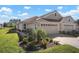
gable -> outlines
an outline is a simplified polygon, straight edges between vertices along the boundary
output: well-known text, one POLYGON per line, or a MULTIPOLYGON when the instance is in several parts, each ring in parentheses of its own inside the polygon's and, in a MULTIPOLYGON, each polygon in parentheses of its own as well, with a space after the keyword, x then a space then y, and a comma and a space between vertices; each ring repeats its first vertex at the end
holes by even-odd
POLYGON ((56 11, 52 12, 51 12, 40 17, 42 18, 50 20, 58 20, 58 21, 63 17, 56 11))
POLYGON ((75 23, 74 19, 70 16, 66 16, 68 17, 63 17, 61 21, 63 23, 75 23))

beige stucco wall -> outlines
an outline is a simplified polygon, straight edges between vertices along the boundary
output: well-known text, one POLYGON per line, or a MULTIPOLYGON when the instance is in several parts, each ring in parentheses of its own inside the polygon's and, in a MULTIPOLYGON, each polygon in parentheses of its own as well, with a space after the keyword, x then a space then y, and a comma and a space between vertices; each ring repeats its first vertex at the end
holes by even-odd
POLYGON ((33 28, 34 29, 35 28, 35 24, 33 23, 34 24, 29 24, 25 27, 28 28, 33 28))
POLYGON ((37 27, 43 29, 47 32, 52 34, 53 33, 58 33, 59 31, 59 23, 57 22, 51 22, 41 19, 41 22, 39 19, 37 22, 37 27), (41 26, 41 24, 48 24, 57 25, 55 26, 41 26))
POLYGON ((16 29, 23 30, 23 23, 20 23, 16 25, 16 29))
POLYGON ((76 29, 76 25, 75 24, 65 23, 61 23, 61 31, 71 31, 76 29))
POLYGON ((78 30, 79 32, 79 25, 76 25, 76 30, 78 30))
POLYGON ((72 18, 73 17, 64 17, 60 23, 61 25, 61 31, 69 31, 76 30, 76 24, 72 18))
POLYGON ((20 28, 18 26, 20 25, 16 24, 16 29, 20 28))
POLYGON ((77 27, 75 22, 74 21, 71 17, 66 17, 68 18, 63 18, 61 22, 51 22, 41 19, 42 20, 38 20, 38 24, 40 25, 38 28, 41 28, 45 30, 49 33, 58 33, 60 31, 69 31, 76 30, 76 26, 77 27), (42 24, 57 24, 57 26, 41 26, 41 23, 42 24), (69 20, 70 18, 70 22, 69 20), (69 25, 69 26, 68 27, 68 25, 69 25))

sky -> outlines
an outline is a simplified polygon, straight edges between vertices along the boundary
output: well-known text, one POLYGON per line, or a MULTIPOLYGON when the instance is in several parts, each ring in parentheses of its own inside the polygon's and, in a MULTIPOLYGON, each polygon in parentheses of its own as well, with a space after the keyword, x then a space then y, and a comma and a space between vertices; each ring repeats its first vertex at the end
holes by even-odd
POLYGON ((74 19, 75 20, 79 19, 79 6, 77 5, 0 5, 0 23, 8 22, 10 19, 19 19, 23 20, 28 18, 31 17, 36 16, 40 16, 47 13, 51 12, 55 10, 57 10, 63 17, 68 16, 72 16, 74 19))

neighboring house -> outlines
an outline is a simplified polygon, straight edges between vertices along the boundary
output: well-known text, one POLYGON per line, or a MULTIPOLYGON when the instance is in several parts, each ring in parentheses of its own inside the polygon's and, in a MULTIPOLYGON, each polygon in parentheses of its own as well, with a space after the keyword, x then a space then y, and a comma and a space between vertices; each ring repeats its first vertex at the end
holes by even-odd
POLYGON ((4 25, 0 24, 0 28, 4 27, 2 26, 4 25))
POLYGON ((76 24, 74 20, 71 16, 68 16, 64 17, 60 15, 57 11, 52 11, 54 12, 51 12, 47 14, 40 16, 41 17, 36 16, 29 18, 23 21, 18 23, 16 26, 17 29, 22 30, 26 30, 28 28, 33 28, 34 29, 39 28, 43 29, 49 33, 51 34, 55 33, 59 33, 59 31, 69 31, 76 30, 76 24))

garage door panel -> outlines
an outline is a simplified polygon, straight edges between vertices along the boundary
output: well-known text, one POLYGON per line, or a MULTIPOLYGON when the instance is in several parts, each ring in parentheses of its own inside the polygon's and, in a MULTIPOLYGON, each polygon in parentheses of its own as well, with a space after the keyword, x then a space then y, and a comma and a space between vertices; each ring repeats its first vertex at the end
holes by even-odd
POLYGON ((64 25, 64 31, 72 31, 74 27, 73 25, 64 25))

